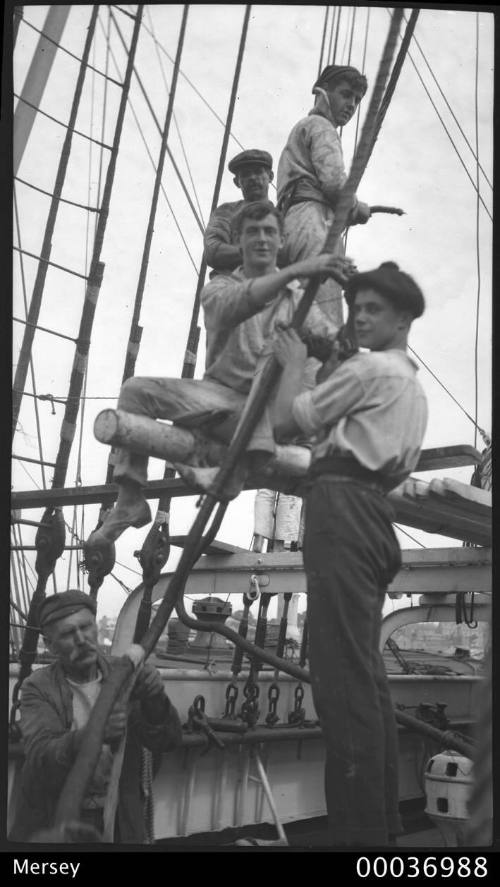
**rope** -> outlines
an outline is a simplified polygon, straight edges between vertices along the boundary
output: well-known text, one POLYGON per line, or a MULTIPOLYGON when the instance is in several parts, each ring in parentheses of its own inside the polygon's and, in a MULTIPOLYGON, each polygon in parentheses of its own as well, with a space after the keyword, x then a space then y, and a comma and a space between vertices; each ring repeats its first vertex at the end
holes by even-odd
POLYGON ((370 149, 369 156, 370 157, 378 137, 386 114, 394 93, 409 47, 419 14, 419 8, 414 8, 410 16, 401 44, 388 85, 381 103, 377 118, 374 135, 370 149))
POLYGON ((332 64, 336 62, 336 57, 339 34, 340 23, 343 7, 340 6, 336 8, 338 13, 337 18, 335 37, 334 45, 333 50, 333 54, 331 57, 332 64))
POLYGON ((321 45, 319 61, 318 70, 318 77, 319 77, 323 67, 323 58, 326 36, 330 7, 326 5, 325 10, 325 14, 321 45))
POLYGON ((411 346, 408 346, 408 350, 413 354, 428 371, 437 382, 456 404, 465 415, 477 428, 481 435, 485 435, 485 433, 476 422, 473 417, 469 414, 449 390, 440 380, 438 377, 425 362, 414 350, 411 346))
MULTIPOLYGON (((181 69, 180 74, 185 80, 220 123, 225 127, 225 122, 217 113, 193 83, 181 69)), ((151 31, 143 22, 142 25, 143 29, 151 36, 158 47, 169 60, 173 63, 173 59, 160 42, 151 31)), ((244 147, 231 131, 230 136, 243 151, 244 147)))
MULTIPOLYGON (((54 262, 47 259, 42 256, 20 248, 14 244, 13 249, 17 252, 35 259, 39 262, 40 267, 46 268, 46 266, 50 266, 83 279, 87 277, 81 273, 67 267, 54 262)), ((37 327, 36 323, 31 322, 26 325, 35 328, 37 327)), ((58 203, 58 198, 56 198, 56 199, 58 203)), ((33 305, 33 298, 32 303, 33 305)))
POLYGON ((89 283, 82 312, 78 338, 79 344, 75 354, 63 422, 64 435, 60 440, 53 480, 53 487, 64 487, 69 455, 73 439, 84 375, 81 368, 86 364, 90 343, 90 339, 100 286, 104 267, 100 260, 106 227, 119 147, 123 128, 123 124, 132 75, 134 61, 143 9, 143 5, 139 6, 131 40, 126 72, 117 117, 113 141, 113 147, 108 165, 102 203, 102 211, 99 217, 90 265, 89 283))
POLYGON ((394 524, 394 525, 398 530, 399 531, 409 538, 421 547, 425 549, 427 547, 426 546, 401 527, 400 525, 394 524))
MULTIPOLYGON (((179 232, 180 236, 194 269, 197 270, 197 267, 181 229, 172 206, 169 200, 163 185, 161 185, 161 190, 179 232)), ((154 171, 156 172, 156 166, 143 132, 143 128, 141 126, 132 102, 129 98, 129 105, 140 136, 142 140, 154 171)), ((111 49, 111 55, 114 65, 118 70, 118 66, 113 52, 111 49)), ((161 127, 160 127, 151 107, 154 119, 161 133, 161 127)))
POLYGON ((46 40, 54 45, 63 52, 70 56, 81 64, 85 64, 86 67, 103 77, 109 80, 121 88, 122 87, 122 83, 110 77, 107 77, 105 73, 96 68, 95 68, 86 61, 84 63, 85 56, 85 52, 82 58, 79 57, 56 41, 54 40, 41 30, 36 27, 25 19, 23 19, 24 23, 30 28, 35 31, 46 40))
MULTIPOLYGON (((55 227, 59 205, 57 198, 62 192, 66 176, 71 148, 72 136, 71 129, 75 124, 82 94, 86 71, 86 67, 94 34, 97 17, 96 5, 92 10, 73 100, 70 115, 69 122, 60 156, 54 189, 54 195, 52 199, 46 224, 41 252, 27 320, 32 324, 36 324, 38 320, 52 246, 52 239, 55 227)), ((22 394, 25 384, 34 337, 34 330, 27 325, 23 338, 20 355, 14 379, 14 387, 12 417, 12 421, 14 432, 16 427, 21 405, 22 394)))
POLYGON ((476 12, 475 73, 475 88, 474 95, 475 117, 476 172, 476 234, 477 289, 476 304, 475 331, 474 354, 474 399, 475 408, 474 415, 475 419, 474 440, 474 446, 477 445, 478 394, 479 323, 479 319, 481 284, 480 238, 480 220, 479 189, 480 185, 479 176, 479 113, 478 109, 479 103, 478 95, 479 63, 479 14, 476 12))
MULTIPOLYGON (((59 196, 57 199, 61 202, 91 212, 97 213, 100 211, 98 207, 93 207, 88 205, 84 205, 59 196)), ((36 191, 50 197, 54 197, 53 193, 39 187, 17 176, 13 176, 15 180, 36 191)))
POLYGON ((352 21, 350 38, 347 64, 349 65, 351 61, 352 49, 354 35, 356 16, 357 10, 354 5, 353 10, 352 21))
MULTIPOLYGON (((44 111, 40 108, 14 92, 13 95, 25 104, 34 109, 40 114, 61 126, 71 133, 86 139, 92 139, 89 135, 82 132, 73 127, 72 127, 55 117, 44 111)), ((111 150, 111 147, 105 143, 97 142, 97 144, 101 144, 105 149, 111 150)))
POLYGON ((485 171, 479 162, 478 157, 478 152, 474 153, 474 149, 470 143, 466 134, 461 125, 437 79, 416 36, 414 34, 413 40, 419 51, 442 97, 457 126, 472 154, 475 161, 479 164, 479 168, 481 171, 489 186, 492 188, 493 186, 485 171))
MULTIPOLYGON (((178 135, 181 148, 188 172, 189 177, 193 190, 203 229, 205 227, 205 223, 195 183, 192 174, 189 162, 180 130, 175 112, 173 118, 176 129, 178 135)), ((167 95, 168 93, 168 86, 164 68, 155 37, 154 45, 167 95)), ((146 8, 146 12, 148 16, 152 33, 155 35, 154 27, 149 4, 146 8)))
MULTIPOLYGON (((475 190, 477 191, 476 185, 464 162, 456 145, 449 131, 446 126, 442 117, 435 103, 432 98, 428 89, 422 77, 410 52, 408 52, 408 56, 423 87, 446 133, 467 175, 475 190)), ((479 198, 488 216, 492 221, 492 215, 480 194, 479 198)))
MULTIPOLYGON (((144 243, 131 323, 126 356, 122 379, 122 384, 134 374, 137 353, 131 349, 132 344, 140 342, 139 321, 147 274, 161 182, 173 110, 179 69, 184 43, 189 6, 185 5, 184 7, 177 48, 171 87, 167 108, 152 198, 146 234, 144 243)), ((111 479, 111 466, 108 466, 108 479, 111 479)))
MULTIPOLYGON (((43 487, 45 490, 46 486, 45 467, 43 463, 43 452, 41 436, 41 429, 38 405, 35 399, 34 406, 37 433, 39 453, 41 461, 41 472, 43 487)), ((23 258, 20 253, 20 260, 21 280, 25 313, 28 316, 27 292, 23 258)), ((14 185, 14 202, 16 229, 18 242, 21 246, 21 237, 16 189, 14 185)), ((32 387, 36 394, 36 382, 32 355, 30 354, 29 364, 32 387)))

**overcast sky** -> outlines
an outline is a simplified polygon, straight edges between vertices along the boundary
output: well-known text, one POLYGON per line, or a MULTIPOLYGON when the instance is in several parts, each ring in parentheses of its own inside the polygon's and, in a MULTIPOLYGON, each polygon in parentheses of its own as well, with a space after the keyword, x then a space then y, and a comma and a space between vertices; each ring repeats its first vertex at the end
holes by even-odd
MULTIPOLYGON (((411 345, 469 414, 474 415, 474 357, 478 283, 480 279, 478 352, 479 426, 491 431, 491 221, 482 204, 479 208, 479 236, 476 227, 476 192, 408 58, 358 194, 364 202, 402 206, 406 216, 377 216, 349 233, 348 251, 362 271, 391 258, 418 280, 426 296, 427 312, 412 330, 411 345)), ((140 134, 146 139, 156 163, 160 138, 135 80, 130 101, 140 121, 140 131, 128 106, 102 258, 106 265, 92 336, 81 451, 81 483, 104 483, 108 450, 93 439, 92 424, 98 410, 114 404, 119 390, 155 174, 140 134)), ((253 6, 227 159, 243 148, 268 149, 277 162, 291 126, 312 107, 311 86, 317 76, 325 6, 253 6)), ((180 131, 205 222, 208 218, 223 133, 215 114, 225 120, 244 11, 244 6, 218 4, 191 6, 175 104, 176 123, 168 142, 193 194, 178 136, 180 131), (193 86, 202 94, 213 110, 202 101, 193 86)), ((172 208, 160 197, 141 318, 144 330, 135 374, 180 376, 202 246, 201 234, 167 159, 162 181, 172 208), (189 257, 173 218, 175 214, 189 248, 189 257)), ((476 145, 476 16, 475 12, 422 9, 414 32, 428 64, 413 41, 411 55, 474 182, 477 174, 475 160, 434 81, 434 74, 471 146, 476 145)), ((172 71, 182 6, 147 6, 135 64, 162 125, 172 71), (146 29, 152 28, 163 48, 157 49, 146 29)), ((478 38, 477 136, 481 166, 492 182, 493 15, 480 12, 478 38)), ((423 367, 419 375, 429 398, 430 418, 425 447, 474 443, 474 425, 423 367)), ((40 324, 76 336, 84 294, 83 281, 52 268, 48 273, 40 324)), ((64 129, 38 115, 18 176, 50 192, 53 187, 64 129)), ((53 243, 52 260, 84 273, 91 251, 92 226, 83 210, 61 205, 53 243)), ((37 392, 66 397, 74 348, 70 343, 38 332, 33 353, 37 392)), ((390 20, 386 8, 357 7, 350 62, 360 67, 367 33, 365 72, 372 85, 390 20)), ((96 205, 100 157, 96 146, 89 155, 89 141, 75 137, 63 196, 86 205, 96 205)), ((47 197, 16 183, 22 249, 39 254, 48 210, 47 197)), ((62 121, 68 118, 78 65, 70 56, 58 52, 41 107, 62 121)), ((253 492, 231 504, 219 535, 222 540, 248 547, 253 530, 253 492)), ((103 79, 88 72, 76 128, 101 138, 103 79)), ((132 554, 140 546, 146 532, 130 530, 118 542, 116 575, 131 589, 140 581, 132 554)), ((14 452, 37 458, 38 447, 32 397, 25 397, 14 452)), ((14 61, 15 90, 19 93, 39 35, 24 23, 20 25, 14 61)), ((61 42, 76 55, 81 55, 91 7, 73 6, 61 42)), ((63 407, 40 402, 45 459, 56 456, 63 407)), ((194 516, 194 499, 173 501, 172 529, 175 534, 188 531, 194 516)), ((100 593, 100 613, 116 614, 124 598, 122 588, 109 577, 100 593)), ((33 465, 17 462, 14 467, 14 489, 42 486, 41 472, 33 465)), ((343 6, 336 61, 346 63, 354 13, 343 6)), ((104 70, 107 6, 100 10, 93 64, 104 70)), ((119 89, 109 85, 104 141, 111 141, 119 89)), ((14 257, 14 316, 24 316, 19 256, 14 257)), ((47 7, 24 6, 25 21, 42 28, 47 7)), ((352 121, 343 134, 346 167, 351 163, 355 125, 352 121)), ((28 302, 36 272, 36 262, 26 257, 23 264, 28 302)), ((219 202, 240 196, 226 169, 219 202)), ((125 57, 112 25, 112 48, 122 77, 125 57)), ((428 547, 456 542, 409 530, 428 547)), ((69 552, 58 566, 58 589, 68 580, 69 552)), ((480 193, 491 214, 491 187, 480 173, 480 193)), ((67 477, 67 486, 76 484, 77 439, 67 477)), ((87 508, 83 536, 95 527, 97 508, 87 508)), ((132 20, 115 12, 127 43, 130 39, 132 20)), ((152 460, 150 478, 162 477, 163 463, 152 460)), ((195 375, 202 376, 204 360, 203 336, 195 375)), ((471 469, 454 470, 453 477, 469 482, 471 469)), ((14 360, 23 327, 14 323, 14 360)), ((22 531, 25 543, 33 542, 29 530, 22 531)), ((406 537, 401 537, 402 547, 414 547, 406 537)), ((109 71, 117 77, 112 58, 109 71)))

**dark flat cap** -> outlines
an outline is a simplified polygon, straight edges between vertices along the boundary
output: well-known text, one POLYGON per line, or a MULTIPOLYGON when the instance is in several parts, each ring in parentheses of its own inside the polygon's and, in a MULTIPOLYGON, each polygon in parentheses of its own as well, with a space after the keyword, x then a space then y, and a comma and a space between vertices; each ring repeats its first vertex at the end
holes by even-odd
POLYGON ((40 628, 44 629, 49 625, 58 620, 69 616, 83 608, 88 608, 95 616, 97 607, 96 601, 87 594, 79 590, 68 590, 62 593, 50 595, 43 601, 39 610, 38 623, 40 628))
POLYGON ((368 86, 366 78, 359 70, 352 66, 328 65, 323 70, 314 84, 312 92, 318 87, 325 88, 331 85, 331 81, 335 80, 346 79, 350 81, 355 81, 356 86, 364 95, 368 86))
POLYGON ((249 149, 241 152, 231 159, 228 165, 229 172, 235 173, 241 166, 248 164, 255 164, 264 166, 272 170, 273 163, 272 156, 266 151, 258 149, 249 149))
POLYGON ((348 281, 345 288, 345 298, 350 307, 357 292, 362 289, 372 289, 384 296, 397 308, 411 312, 413 318, 421 317, 425 308, 425 301, 422 291, 410 275, 400 270, 397 264, 393 262, 384 262, 377 269, 353 275, 348 281))

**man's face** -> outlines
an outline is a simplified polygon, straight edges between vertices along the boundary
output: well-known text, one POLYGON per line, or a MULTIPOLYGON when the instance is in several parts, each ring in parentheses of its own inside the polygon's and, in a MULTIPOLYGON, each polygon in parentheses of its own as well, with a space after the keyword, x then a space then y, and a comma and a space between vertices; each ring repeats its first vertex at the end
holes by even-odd
POLYGON ((243 165, 239 168, 235 178, 237 186, 241 189, 244 199, 248 202, 267 199, 268 195, 268 189, 272 176, 271 171, 264 165, 248 163, 243 165))
POLYGON ((396 309, 390 301, 373 289, 361 289, 356 293, 352 307, 352 311, 355 329, 359 346, 374 351, 379 351, 394 347, 401 347, 401 341, 406 334, 408 327, 408 313, 396 309))
POLYGON ((344 126, 350 121, 356 110, 363 96, 361 92, 353 89, 346 80, 340 80, 334 88, 327 90, 329 98, 331 112, 333 121, 336 126, 344 126))
POLYGON ((245 219, 239 239, 239 245, 242 252, 244 264, 253 268, 266 268, 275 266, 278 251, 282 245, 282 238, 276 216, 269 214, 260 219, 245 219))
POLYGON ((94 616, 88 608, 84 607, 76 612, 53 623, 47 631, 46 639, 50 650, 59 660, 64 670, 69 676, 73 675, 85 679, 97 661, 97 627, 94 616))

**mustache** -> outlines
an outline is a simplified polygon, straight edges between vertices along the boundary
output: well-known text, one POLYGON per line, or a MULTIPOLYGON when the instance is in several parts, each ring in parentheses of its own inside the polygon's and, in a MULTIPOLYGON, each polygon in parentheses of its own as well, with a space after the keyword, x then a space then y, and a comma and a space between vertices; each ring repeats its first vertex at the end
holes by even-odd
POLYGON ((74 659, 78 659, 92 652, 95 653, 97 652, 97 645, 87 642, 86 644, 74 652, 74 659))

